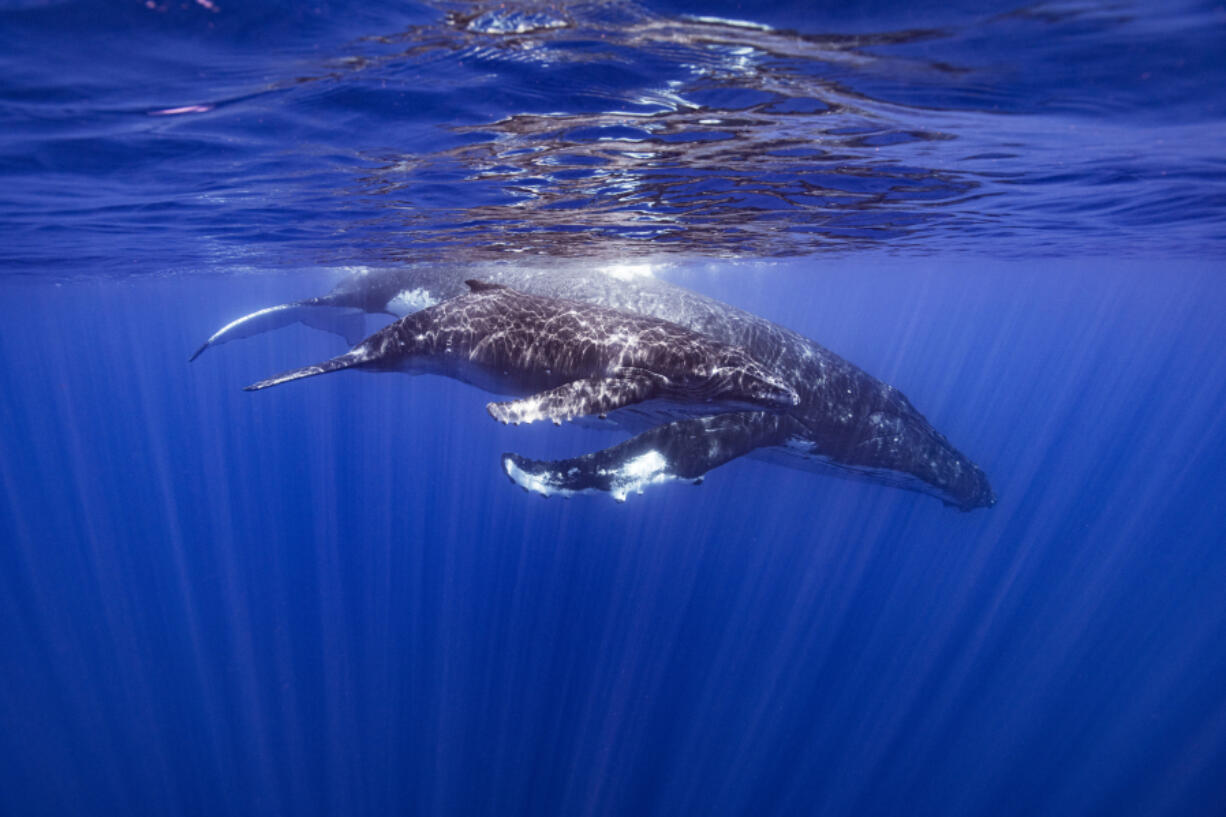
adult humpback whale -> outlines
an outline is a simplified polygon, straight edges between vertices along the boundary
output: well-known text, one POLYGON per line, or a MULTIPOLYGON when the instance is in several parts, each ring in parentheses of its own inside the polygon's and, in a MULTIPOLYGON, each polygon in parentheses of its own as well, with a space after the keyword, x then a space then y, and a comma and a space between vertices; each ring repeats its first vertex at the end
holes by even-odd
MULTIPOLYGON (((601 272, 496 267, 482 271, 482 278, 525 292, 586 302, 638 314, 662 318, 742 349, 783 378, 798 394, 801 402, 783 413, 750 413, 678 419, 597 454, 551 463, 504 455, 504 469, 522 487, 547 494, 610 489, 616 498, 623 490, 610 485, 615 463, 635 462, 641 473, 635 487, 671 479, 695 479, 720 464, 746 454, 783 465, 886 484, 934 495, 945 503, 965 510, 994 505, 995 499, 985 474, 938 433, 902 394, 809 339, 751 313, 651 277, 625 281, 601 272)), ((214 334, 192 357, 217 344, 299 321, 322 327, 320 320, 339 315, 344 321, 366 313, 399 314, 461 294, 472 269, 437 266, 358 274, 346 278, 328 295, 261 310, 236 320, 214 334)))
POLYGON ((347 353, 317 365, 292 370, 246 387, 253 391, 307 377, 352 368, 446 375, 497 394, 515 395, 521 399, 486 405, 490 415, 503 422, 516 424, 548 419, 556 423, 586 416, 603 416, 631 405, 650 404, 649 413, 660 418, 711 413, 719 408, 791 409, 800 402, 796 392, 747 353, 670 322, 575 301, 521 293, 498 284, 468 280, 470 292, 409 315, 376 332, 347 353))

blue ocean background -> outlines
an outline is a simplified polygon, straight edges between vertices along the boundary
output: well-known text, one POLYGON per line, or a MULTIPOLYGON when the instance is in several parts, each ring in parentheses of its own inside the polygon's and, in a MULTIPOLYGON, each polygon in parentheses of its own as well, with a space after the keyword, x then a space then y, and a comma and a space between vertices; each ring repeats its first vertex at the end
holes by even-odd
POLYGON ((1226 11, 1220 3, 681 2, 313 4, 0 0, 0 815, 253 815, 1220 815, 1226 812, 1226 463, 1226 11), (510 485, 498 465, 502 451, 561 458, 610 445, 621 435, 575 427, 503 427, 488 420, 483 393, 448 379, 346 373, 252 395, 242 385, 343 351, 341 339, 298 325, 188 357, 216 328, 251 310, 325 292, 345 273, 444 263, 606 268, 659 276, 795 328, 898 388, 992 479, 998 505, 962 514, 920 494, 736 460, 701 484, 656 486, 620 505, 603 496, 541 500, 510 485))

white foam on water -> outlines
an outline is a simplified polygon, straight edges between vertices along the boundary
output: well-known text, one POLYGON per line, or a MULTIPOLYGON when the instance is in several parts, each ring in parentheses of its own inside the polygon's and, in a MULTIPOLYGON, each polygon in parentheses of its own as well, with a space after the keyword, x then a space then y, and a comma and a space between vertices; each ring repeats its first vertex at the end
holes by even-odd
POLYGON ((654 270, 650 264, 642 263, 638 264, 615 264, 603 268, 603 272, 607 275, 618 280, 627 281, 644 278, 650 278, 654 277, 654 270))
POLYGON ((423 288, 415 288, 411 290, 402 290, 393 298, 389 301, 387 307, 390 312, 402 317, 435 305, 439 302, 429 291, 423 288))

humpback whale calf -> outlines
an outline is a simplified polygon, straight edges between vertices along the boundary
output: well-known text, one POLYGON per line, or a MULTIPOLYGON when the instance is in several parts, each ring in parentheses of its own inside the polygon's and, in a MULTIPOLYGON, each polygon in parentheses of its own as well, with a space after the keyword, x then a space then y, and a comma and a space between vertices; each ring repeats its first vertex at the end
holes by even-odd
POLYGON ((327 295, 267 307, 242 316, 223 326, 194 351, 189 360, 194 361, 206 350, 230 341, 248 337, 299 323, 340 335, 352 345, 366 337, 365 316, 370 314, 400 317, 463 293, 465 277, 457 269, 446 268, 446 274, 408 275, 413 270, 370 271, 362 270, 346 277, 327 295))
POLYGON ((517 424, 549 419, 556 423, 588 416, 602 417, 630 405, 651 404, 644 410, 659 418, 711 413, 723 408, 787 409, 799 404, 799 396, 782 380, 744 352, 667 321, 573 301, 521 293, 498 284, 468 280, 470 292, 409 315, 373 334, 347 353, 317 365, 295 369, 246 387, 254 391, 294 380, 350 368, 446 375, 497 394, 517 396, 517 400, 488 403, 487 410, 498 421, 517 424))
MULTIPOLYGON (((734 458, 746 455, 781 465, 919 491, 965 511, 993 505, 997 501, 984 472, 948 442, 901 393, 808 338, 751 313, 656 278, 646 277, 627 281, 597 270, 532 269, 506 266, 482 270, 482 278, 527 293, 569 299, 669 321, 743 350, 778 375, 800 396, 799 404, 782 412, 740 412, 709 417, 672 417, 663 425, 597 454, 551 463, 505 454, 503 464, 508 477, 528 490, 565 495, 583 491, 607 491, 622 499, 628 483, 637 491, 644 486, 673 479, 693 479, 734 458)), ((257 311, 227 324, 197 350, 192 359, 213 346, 299 321, 347 335, 353 331, 344 322, 363 314, 401 315, 461 294, 473 269, 439 265, 357 273, 344 279, 327 295, 257 311)), ((631 405, 621 413, 625 419, 640 409, 631 405)))

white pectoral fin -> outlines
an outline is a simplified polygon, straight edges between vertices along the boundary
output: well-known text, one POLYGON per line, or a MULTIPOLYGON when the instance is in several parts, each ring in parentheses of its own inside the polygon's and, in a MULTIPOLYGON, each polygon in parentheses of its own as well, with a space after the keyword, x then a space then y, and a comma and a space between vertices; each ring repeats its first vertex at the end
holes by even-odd
POLYGON ((367 337, 366 314, 363 310, 353 307, 305 302, 294 302, 265 308, 245 315, 227 324, 216 332, 192 354, 190 360, 194 360, 209 348, 234 340, 250 337, 301 322, 308 326, 341 335, 352 346, 367 337))
POLYGON ((623 502, 630 493, 642 493, 646 487, 678 480, 699 482, 708 471, 761 447, 779 444, 791 432, 790 420, 779 415, 762 412, 738 412, 689 419, 658 426, 610 448, 573 458, 554 461, 532 460, 513 453, 504 454, 502 460, 504 470, 510 479, 525 490, 547 496, 569 496, 580 493, 604 492, 623 502))
POLYGON ((288 382, 360 366, 367 362, 369 358, 363 350, 357 349, 332 359, 316 364, 287 371, 244 387, 245 391, 257 391, 288 382))
POLYGON ((646 376, 619 376, 604 378, 591 378, 573 381, 553 389, 515 401, 487 404, 487 410, 493 418, 504 423, 521 424, 546 419, 556 423, 582 416, 602 415, 619 408, 649 399, 657 393, 657 382, 646 376))

